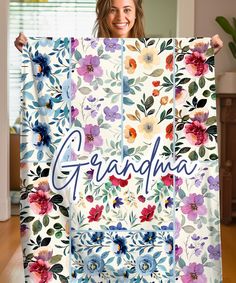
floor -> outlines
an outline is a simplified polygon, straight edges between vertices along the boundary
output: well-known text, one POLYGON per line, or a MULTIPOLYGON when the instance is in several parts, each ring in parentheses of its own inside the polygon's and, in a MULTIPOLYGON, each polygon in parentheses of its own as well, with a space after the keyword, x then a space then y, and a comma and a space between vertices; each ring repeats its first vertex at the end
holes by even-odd
MULTIPOLYGON (((19 218, 16 216, 12 216, 11 219, 5 222, 0 222, 0 249, 1 253, 0 262, 0 283, 24 283, 22 268, 22 257, 20 245, 19 224, 19 218)), ((222 243, 222 247, 223 269, 223 283, 236 283, 236 267, 235 263, 236 251, 236 222, 229 226, 221 225, 222 243)))

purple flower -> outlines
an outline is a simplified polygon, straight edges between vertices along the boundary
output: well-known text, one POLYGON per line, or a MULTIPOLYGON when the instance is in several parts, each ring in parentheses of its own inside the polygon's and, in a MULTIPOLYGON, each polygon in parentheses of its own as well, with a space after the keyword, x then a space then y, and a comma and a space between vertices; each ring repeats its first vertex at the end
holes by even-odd
POLYGON ((123 223, 119 222, 118 221, 117 226, 109 226, 109 229, 112 230, 128 230, 124 227, 122 227, 122 224, 123 223))
POLYGON ((221 249, 220 244, 216 245, 215 247, 212 245, 209 246, 207 250, 208 250, 209 254, 209 257, 210 259, 219 260, 221 256, 221 249))
POLYGON ((91 95, 86 99, 90 102, 95 102, 96 100, 97 99, 93 96, 91 95))
POLYGON ((75 121, 77 116, 78 116, 79 112, 79 110, 73 106, 71 108, 71 119, 73 123, 75 121))
POLYGON ((100 130, 99 126, 90 124, 87 124, 84 129, 85 139, 85 143, 84 150, 90 152, 93 150, 93 147, 101 146, 103 144, 103 140, 101 136, 100 135, 100 130))
POLYGON ((90 44, 93 49, 95 49, 97 46, 99 40, 94 38, 86 38, 83 40, 88 41, 90 41, 90 44))
POLYGON ((121 49, 121 45, 119 44, 118 43, 119 40, 115 38, 110 38, 112 39, 107 38, 105 40, 104 38, 105 50, 108 51, 109 51, 113 53, 116 51, 114 50, 119 50, 121 49))
POLYGON ((180 247, 177 245, 175 245, 175 260, 178 261, 180 256, 181 255, 183 251, 182 247, 180 247))
POLYGON ((76 39, 72 37, 71 40, 71 49, 72 55, 74 53, 76 48, 79 44, 79 43, 78 39, 76 39))
POLYGON ((90 181, 91 180, 93 179, 94 169, 90 169, 90 170, 86 172, 87 177, 90 181))
POLYGON ((219 191, 219 176, 217 176, 214 178, 213 176, 209 176, 207 180, 209 184, 209 189, 212 190, 219 191))
POLYGON ((122 198, 116 197, 114 201, 113 202, 113 208, 118 208, 123 204, 125 203, 122 202, 122 198))
POLYGON ((79 75, 84 76, 84 81, 90 83, 92 82, 93 78, 101 77, 103 75, 103 71, 101 67, 99 66, 100 64, 100 59, 98 56, 86 55, 85 58, 81 58, 79 61, 80 67, 76 69, 79 75))
POLYGON ((204 204, 203 206, 204 200, 204 199, 202 195, 198 195, 194 193, 192 194, 190 194, 189 197, 185 197, 183 200, 184 205, 181 208, 182 212, 185 214, 187 214, 188 219, 192 221, 196 220, 198 216, 199 215, 203 215, 207 213, 207 209, 206 208, 204 204))
POLYGON ((117 105, 113 106, 112 108, 106 107, 104 108, 105 118, 108 122, 109 119, 112 123, 113 121, 114 123, 115 119, 119 119, 121 118, 121 114, 117 113, 118 109, 119 110, 117 105))
POLYGON ((171 208, 173 204, 173 198, 169 197, 165 200, 165 208, 170 207, 171 208))
POLYGON ((189 266, 187 266, 183 267, 183 269, 184 275, 182 276, 181 277, 183 283, 192 283, 190 282, 197 283, 205 283, 207 282, 207 278, 206 277, 203 273, 204 272, 204 268, 202 264, 192 263, 190 263, 189 266))
POLYGON ((175 180, 175 191, 177 192, 182 184, 183 184, 183 181, 181 177, 177 177, 176 175, 175 180))

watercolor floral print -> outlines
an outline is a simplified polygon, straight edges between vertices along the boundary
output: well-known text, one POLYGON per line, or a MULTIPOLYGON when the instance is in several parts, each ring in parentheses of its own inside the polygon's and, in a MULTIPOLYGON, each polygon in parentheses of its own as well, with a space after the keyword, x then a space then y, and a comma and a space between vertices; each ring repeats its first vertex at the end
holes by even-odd
MULTIPOLYGON (((217 159, 216 100, 214 80, 214 59, 209 38, 167 39, 124 39, 62 38, 49 40, 31 37, 22 55, 22 90, 21 167, 21 231, 25 273, 25 282, 115 282, 194 282, 221 282, 221 254, 219 232, 219 180, 217 159), (69 191, 53 193, 49 186, 48 178, 51 160, 61 140, 71 127, 79 127, 85 138, 80 157, 73 146, 65 152, 63 160, 86 160, 95 152, 99 152, 104 158, 115 157, 121 161, 127 157, 134 162, 140 162, 150 155, 150 148, 156 137, 160 136, 162 140, 157 153, 160 158, 175 160, 182 158, 200 164, 194 177, 188 178, 167 173, 156 176, 146 192, 143 187, 143 179, 132 172, 123 179, 111 173, 99 186, 94 180, 94 168, 82 170, 82 180, 79 186, 79 200, 75 203, 69 203, 69 191)), ((67 172, 59 172, 59 181, 67 177, 67 172)))

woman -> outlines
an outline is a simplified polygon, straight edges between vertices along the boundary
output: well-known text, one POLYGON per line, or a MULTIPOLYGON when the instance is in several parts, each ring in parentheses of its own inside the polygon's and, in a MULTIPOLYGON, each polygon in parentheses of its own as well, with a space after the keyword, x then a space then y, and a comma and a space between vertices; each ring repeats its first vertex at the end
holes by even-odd
MULTIPOLYGON (((94 29, 94 33, 97 37, 120 38, 129 38, 127 37, 138 38, 145 37, 144 29, 143 24, 143 15, 142 0, 98 0, 97 2, 96 9, 97 17, 94 29)), ((216 55, 223 46, 223 42, 218 35, 214 35, 211 40, 212 46, 214 48, 214 52, 216 55)), ((14 42, 17 49, 22 52, 22 47, 26 44, 27 40, 26 36, 21 32, 14 42)))

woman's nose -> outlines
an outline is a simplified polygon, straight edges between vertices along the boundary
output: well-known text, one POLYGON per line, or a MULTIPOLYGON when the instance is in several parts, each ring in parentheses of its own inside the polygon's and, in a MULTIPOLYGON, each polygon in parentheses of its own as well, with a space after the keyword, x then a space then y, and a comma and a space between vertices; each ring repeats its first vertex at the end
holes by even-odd
POLYGON ((122 21, 124 18, 124 12, 122 10, 118 10, 116 14, 116 19, 120 21, 122 21))

